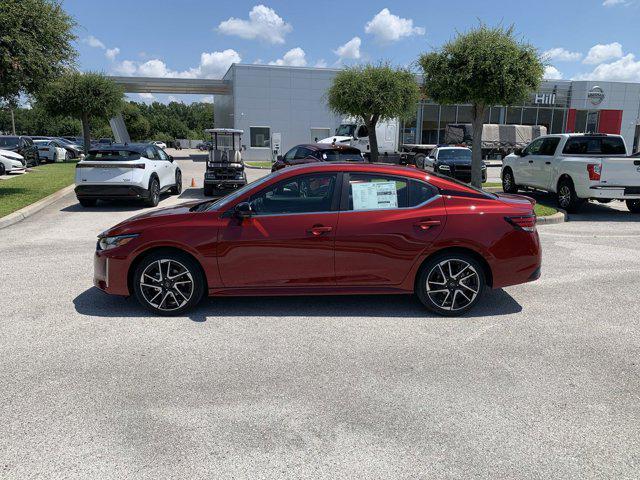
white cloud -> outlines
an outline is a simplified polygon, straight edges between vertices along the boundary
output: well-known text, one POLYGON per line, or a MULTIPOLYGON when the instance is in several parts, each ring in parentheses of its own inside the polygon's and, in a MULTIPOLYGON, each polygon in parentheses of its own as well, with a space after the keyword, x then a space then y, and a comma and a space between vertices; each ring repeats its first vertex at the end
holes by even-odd
POLYGON ((593 46, 589 51, 586 58, 582 62, 586 64, 599 64, 615 58, 621 58, 623 55, 622 46, 619 42, 614 42, 609 44, 598 44, 593 46))
POLYGON ((602 5, 606 7, 610 7, 620 5, 628 5, 628 2, 625 0, 604 0, 602 4, 602 5))
POLYGON ((404 37, 415 35, 424 35, 426 30, 422 27, 413 27, 413 19, 405 19, 391 13, 388 8, 384 8, 365 25, 365 33, 374 35, 377 40, 381 42, 386 43, 397 41, 404 37))
POLYGON ((206 95, 208 96, 203 96, 200 101, 203 103, 214 103, 214 96, 212 95, 206 95))
POLYGON ((179 99, 173 95, 169 95, 167 98, 168 102, 174 102, 183 103, 182 100, 179 99))
POLYGON ((356 36, 349 41, 343 45, 338 47, 334 52, 337 55, 342 59, 359 59, 361 55, 360 53, 361 39, 356 36))
POLYGON ((572 52, 566 49, 562 48, 552 48, 542 53, 543 57, 549 60, 564 61, 577 61, 582 58, 582 54, 578 52, 572 52))
POLYGON ((116 48, 106 49, 105 54, 105 55, 108 59, 112 61, 115 60, 115 59, 120 52, 120 50, 118 47, 114 47, 116 48))
POLYGON ((320 59, 315 63, 315 67, 318 68, 327 68, 328 65, 325 59, 320 59))
POLYGON ((155 100, 155 96, 153 94, 149 93, 139 93, 138 96, 146 102, 150 103, 154 101, 155 100))
POLYGON ((169 69, 165 62, 159 59, 152 59, 142 63, 125 59, 114 67, 114 72, 121 75, 130 76, 162 77, 173 78, 221 78, 228 69, 234 63, 241 63, 241 56, 234 49, 228 49, 221 52, 202 52, 199 65, 183 71, 177 71, 169 69))
POLYGON ((636 61, 634 54, 627 54, 627 55, 611 63, 603 63, 597 66, 592 72, 579 75, 574 79, 578 80, 600 80, 617 81, 640 82, 640 61, 636 61))
POLYGON ((94 36, 90 35, 82 41, 91 47, 96 48, 105 49, 106 47, 104 43, 94 36))
POLYGON ((232 17, 227 20, 220 23, 218 27, 218 31, 223 34, 237 36, 244 39, 258 39, 266 41, 273 44, 281 44, 285 43, 285 35, 293 30, 292 26, 284 21, 274 10, 263 5, 255 5, 249 13, 249 20, 240 19, 232 17))
POLYGON ((544 72, 544 77, 545 79, 554 80, 558 80, 563 78, 562 74, 556 67, 552 66, 546 66, 544 72))
POLYGON ((269 62, 269 65, 294 66, 302 67, 307 65, 306 55, 303 49, 299 47, 297 47, 290 50, 284 54, 283 58, 279 59, 275 61, 269 62))

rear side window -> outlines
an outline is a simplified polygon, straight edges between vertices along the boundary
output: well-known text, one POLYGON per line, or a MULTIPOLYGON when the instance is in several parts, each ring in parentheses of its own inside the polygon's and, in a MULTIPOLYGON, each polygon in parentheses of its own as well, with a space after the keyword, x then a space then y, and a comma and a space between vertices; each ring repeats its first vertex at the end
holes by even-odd
POLYGON ((560 141, 560 137, 551 137, 544 139, 542 146, 540 150, 540 155, 550 156, 554 155, 558 145, 560 141))
POLYGON ((349 177, 348 204, 347 209, 352 211, 371 210, 383 210, 413 207, 422 204, 437 194, 436 189, 428 184, 407 178, 368 174, 359 174, 351 173, 349 177))
POLYGON ((582 136, 580 137, 572 137, 568 139, 563 150, 563 154, 576 155, 622 155, 626 154, 624 143, 621 137, 596 137, 582 136))
POLYGON ((338 161, 363 162, 364 160, 359 150, 325 150, 319 152, 320 158, 325 161, 338 161))

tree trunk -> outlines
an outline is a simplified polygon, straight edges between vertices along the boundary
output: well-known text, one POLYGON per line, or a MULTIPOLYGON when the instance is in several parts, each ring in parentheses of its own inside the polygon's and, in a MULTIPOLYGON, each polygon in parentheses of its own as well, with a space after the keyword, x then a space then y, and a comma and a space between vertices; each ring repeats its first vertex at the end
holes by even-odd
POLYGON ((473 105, 473 124, 472 158, 471 181, 472 185, 478 188, 482 188, 482 139, 484 120, 485 106, 480 104, 473 105))
POLYGON ((373 116, 366 122, 369 136, 370 156, 370 162, 377 162, 379 158, 377 137, 376 134, 376 129, 378 118, 377 116, 373 116))
POLYGON ((88 154, 91 144, 90 125, 89 118, 88 114, 84 113, 82 115, 82 124, 84 144, 84 151, 85 155, 88 154))
POLYGON ((11 117, 12 127, 12 135, 16 135, 15 117, 13 108, 10 108, 11 117))

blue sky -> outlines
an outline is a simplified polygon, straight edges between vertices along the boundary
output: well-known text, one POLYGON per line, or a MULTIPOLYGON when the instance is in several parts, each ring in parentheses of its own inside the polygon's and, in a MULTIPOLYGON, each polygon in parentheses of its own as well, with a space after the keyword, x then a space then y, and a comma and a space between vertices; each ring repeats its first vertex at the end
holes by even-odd
MULTIPOLYGON (((63 6, 78 20, 79 67, 83 70, 95 70, 124 75, 201 77, 218 78, 232 62, 267 63, 331 67, 360 62, 388 60, 397 65, 410 65, 420 53, 436 48, 456 34, 478 24, 478 19, 488 24, 514 24, 519 35, 546 53, 550 67, 546 75, 551 78, 585 78, 640 81, 640 38, 637 34, 640 23, 640 0, 564 0, 529 2, 498 0, 479 1, 459 0, 453 2, 425 0, 367 1, 271 1, 262 3, 255 1, 153 0, 65 0, 63 6)), ((133 100, 150 101, 154 99, 132 95, 133 100)), ((184 101, 198 100, 202 97, 181 96, 184 101)), ((158 94, 155 99, 166 102, 169 97, 158 94)))

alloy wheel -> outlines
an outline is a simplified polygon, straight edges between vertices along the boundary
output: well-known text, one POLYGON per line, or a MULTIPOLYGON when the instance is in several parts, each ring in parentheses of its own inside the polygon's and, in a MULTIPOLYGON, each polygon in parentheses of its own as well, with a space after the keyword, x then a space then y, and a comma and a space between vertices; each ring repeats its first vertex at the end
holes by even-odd
POLYGON ((558 195, 558 201, 559 205, 563 208, 567 208, 570 204, 572 195, 570 187, 567 185, 562 185, 559 190, 558 195))
POLYGON ((195 286, 193 277, 188 268, 178 261, 171 259, 162 259, 149 264, 143 271, 139 281, 140 290, 146 302, 154 308, 164 312, 168 312, 179 309, 189 302, 193 295, 195 286))
POLYGON ((428 274, 426 282, 426 292, 430 299, 435 305, 444 310, 455 311, 464 309, 474 301, 479 293, 481 286, 479 274, 475 268, 469 263, 461 259, 447 259, 435 265, 428 274))
POLYGON ((506 191, 511 191, 513 184, 512 178, 511 174, 508 172, 504 174, 503 181, 503 189, 506 191))

